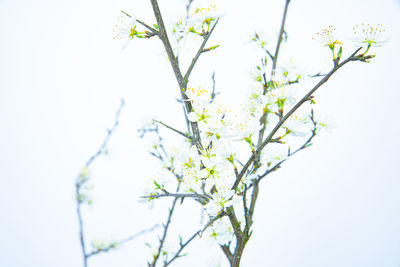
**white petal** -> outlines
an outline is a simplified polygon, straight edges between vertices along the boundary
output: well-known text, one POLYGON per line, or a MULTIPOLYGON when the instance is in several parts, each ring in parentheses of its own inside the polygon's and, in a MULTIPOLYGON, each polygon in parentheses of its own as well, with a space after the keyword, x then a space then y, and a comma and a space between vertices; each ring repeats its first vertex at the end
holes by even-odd
POLYGON ((198 120, 198 115, 194 112, 190 112, 187 116, 189 121, 193 122, 197 122, 198 120))

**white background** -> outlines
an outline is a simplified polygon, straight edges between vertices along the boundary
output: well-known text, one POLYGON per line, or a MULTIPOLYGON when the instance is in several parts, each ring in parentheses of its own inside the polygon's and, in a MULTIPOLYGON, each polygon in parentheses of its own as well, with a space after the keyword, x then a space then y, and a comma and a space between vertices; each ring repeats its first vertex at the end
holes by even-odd
MULTIPOLYGON (((119 127, 108 145, 110 155, 98 159, 91 170, 94 205, 83 210, 89 238, 123 238, 165 220, 167 203, 158 202, 152 211, 138 201, 147 180, 152 177, 155 162, 146 152, 146 148, 138 138, 137 129, 152 118, 158 118, 183 127, 181 109, 174 101, 179 92, 167 59, 158 40, 135 40, 124 50, 111 38, 112 30, 121 9, 134 12, 138 18, 154 24, 150 1, 127 0, 105 1, 0 0, 0 182, 0 266, 82 266, 74 197, 74 180, 91 154, 95 152, 105 136, 105 129, 111 126, 121 97, 126 100, 119 127)), ((289 8, 286 30, 290 41, 281 51, 281 60, 294 59, 302 69, 327 71, 331 65, 329 50, 314 42, 310 37, 328 25, 334 24, 344 40, 351 34, 352 26, 361 22, 382 23, 387 27, 391 38, 384 46, 373 50, 377 56, 370 64, 354 63, 347 65, 316 93, 318 112, 330 118, 334 127, 317 137, 312 147, 294 157, 280 170, 263 182, 255 216, 254 233, 246 248, 243 258, 243 266, 303 267, 382 267, 400 267, 400 183, 398 171, 399 158, 398 154, 400 129, 398 113, 399 87, 399 2, 392 0, 347 1, 343 0, 329 1, 293 0, 289 8)), ((252 1, 219 1, 219 8, 225 12, 209 44, 221 44, 220 48, 200 58, 191 81, 196 84, 209 84, 212 71, 216 71, 217 87, 223 94, 219 95, 235 101, 248 86, 250 67, 258 61, 259 54, 248 42, 255 29, 265 33, 273 49, 285 1, 252 1)), ((145 266, 151 252, 143 242, 156 242, 154 232, 138 239, 114 252, 90 259, 89 266, 145 266)), ((213 266, 226 263, 218 248, 207 240, 195 241, 187 257, 177 260, 175 266, 213 266)), ((186 201, 174 219, 172 232, 181 231, 184 239, 198 228, 198 207, 191 209, 192 202, 186 201)), ((176 16, 184 13, 184 1, 159 0, 167 26, 173 25, 176 16)), ((348 43, 344 53, 349 54, 355 47, 348 43)), ((173 247, 177 240, 169 240, 173 247)))

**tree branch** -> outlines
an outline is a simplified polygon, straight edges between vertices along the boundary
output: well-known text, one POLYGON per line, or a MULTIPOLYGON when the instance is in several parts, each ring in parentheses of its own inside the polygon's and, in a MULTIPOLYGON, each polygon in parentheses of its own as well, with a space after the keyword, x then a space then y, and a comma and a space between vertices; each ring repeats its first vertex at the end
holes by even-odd
MULTIPOLYGON (((165 242, 169 226, 171 222, 171 220, 176 204, 176 203, 179 198, 180 197, 175 197, 172 204, 171 209, 170 207, 169 212, 166 224, 164 225, 163 226, 164 229, 162 238, 158 241, 160 241, 158 249, 157 248, 157 253, 153 256, 153 260, 151 264, 149 262, 149 267, 155 267, 161 253, 164 243, 165 242)), ((180 182, 178 182, 177 191, 179 191, 180 186, 180 182)))
POLYGON ((182 132, 164 123, 160 121, 154 120, 153 118, 153 121, 160 124, 173 131, 186 138, 190 140, 192 140, 192 138, 189 134, 185 133, 182 132))
POLYGON ((158 224, 148 229, 143 230, 131 236, 120 241, 118 241, 106 247, 96 250, 93 251, 87 255, 87 258, 101 253, 110 251, 110 250, 114 249, 118 246, 128 242, 146 233, 154 231, 159 226, 158 224))
POLYGON ((147 196, 143 196, 140 198, 148 198, 153 199, 165 197, 169 197, 184 198, 201 198, 205 200, 212 199, 210 195, 206 194, 201 194, 195 193, 189 194, 191 193, 169 193, 168 191, 164 190, 163 189, 164 194, 151 195, 147 196))
MULTIPOLYGON (((77 178, 75 184, 76 206, 76 210, 78 219, 79 229, 79 238, 81 247, 83 262, 84 267, 87 267, 87 260, 89 256, 86 251, 84 224, 83 220, 81 207, 84 202, 83 196, 81 190, 82 186, 90 179, 81 173, 77 178)), ((88 160, 85 165, 85 169, 88 170, 92 163, 102 154, 103 154, 106 147, 110 138, 118 126, 119 124, 119 117, 125 103, 123 99, 121 99, 120 107, 117 111, 114 122, 112 128, 107 130, 106 136, 104 140, 97 151, 88 160)))
POLYGON ((181 243, 180 246, 179 250, 176 252, 172 259, 167 262, 166 262, 164 266, 168 266, 170 264, 176 259, 181 256, 180 255, 180 254, 185 247, 197 236, 201 236, 202 233, 211 225, 216 221, 226 215, 225 213, 220 213, 220 214, 210 220, 203 228, 199 230, 190 237, 185 243, 181 243))
MULTIPOLYGON (((183 103, 185 106, 187 114, 192 111, 192 106, 185 92, 187 85, 187 81, 184 80, 181 72, 179 66, 178 61, 174 54, 173 50, 169 41, 165 26, 160 11, 157 0, 150 0, 159 28, 159 35, 158 35, 163 43, 165 49, 171 64, 174 73, 178 83, 182 98, 183 103)), ((193 138, 194 143, 200 151, 202 149, 200 133, 197 122, 190 122, 192 130, 193 138)), ((186 120, 187 122, 187 116, 185 116, 186 120)))
POLYGON ((217 19, 212 28, 205 36, 202 43, 195 56, 192 60, 191 64, 186 72, 186 73, 183 79, 185 84, 189 83, 188 82, 189 77, 196 63, 200 56, 203 52, 205 46, 208 40, 215 28, 218 23, 219 19, 217 19))
MULTIPOLYGON (((347 59, 333 67, 333 69, 322 78, 299 102, 297 102, 295 106, 281 119, 263 142, 257 149, 255 154, 259 154, 269 142, 270 142, 274 135, 280 128, 284 123, 301 105, 310 100, 310 98, 315 92, 319 88, 325 83, 326 83, 331 76, 338 70, 346 64, 351 61, 363 61, 364 56, 355 56, 361 48, 358 48, 354 53, 350 55, 347 59)), ((253 154, 246 163, 242 169, 233 186, 232 185, 232 190, 236 190, 241 178, 242 178, 247 170, 255 159, 255 155, 253 154)))
POLYGON ((278 38, 278 39, 274 56, 273 57, 273 64, 272 69, 271 76, 272 78, 275 74, 278 58, 280 46, 281 44, 282 38, 284 31, 284 27, 286 19, 287 12, 290 1, 291 0, 286 0, 283 17, 282 20, 280 31, 278 38))

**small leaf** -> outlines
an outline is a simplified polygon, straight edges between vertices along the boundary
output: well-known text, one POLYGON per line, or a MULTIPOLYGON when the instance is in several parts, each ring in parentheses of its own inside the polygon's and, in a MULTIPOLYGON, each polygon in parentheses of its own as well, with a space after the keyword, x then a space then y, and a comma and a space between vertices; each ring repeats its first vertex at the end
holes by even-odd
POLYGON ((153 181, 157 189, 161 189, 161 187, 155 180, 153 181))
POLYGON ((207 48, 203 49, 202 52, 207 52, 215 49, 219 47, 221 45, 217 45, 207 48))
POLYGON ((338 59, 340 59, 342 54, 342 46, 340 46, 337 56, 338 59))

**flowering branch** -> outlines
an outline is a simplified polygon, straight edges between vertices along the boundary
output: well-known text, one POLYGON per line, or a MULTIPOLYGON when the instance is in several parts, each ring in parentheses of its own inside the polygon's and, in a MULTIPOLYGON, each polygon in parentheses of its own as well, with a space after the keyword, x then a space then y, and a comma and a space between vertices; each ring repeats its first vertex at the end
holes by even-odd
MULTIPOLYGON (((256 150, 256 155, 261 153, 264 148, 271 140, 275 134, 281 127, 284 123, 301 105, 308 101, 310 101, 311 97, 319 87, 326 83, 331 76, 338 70, 346 64, 351 61, 364 61, 366 57, 362 55, 356 56, 356 55, 360 50, 362 48, 358 48, 354 53, 350 55, 347 59, 340 63, 334 66, 332 70, 323 77, 300 101, 280 120, 267 137, 256 150)), ((239 174, 233 186, 232 185, 232 190, 236 189, 241 179, 255 159, 255 155, 254 154, 253 154, 246 163, 239 174)))
POLYGON ((287 157, 276 164, 271 168, 267 170, 261 175, 258 178, 258 182, 270 173, 280 168, 280 165, 284 163, 287 159, 295 154, 300 151, 310 146, 313 139, 317 134, 317 127, 318 127, 317 123, 314 118, 313 111, 311 111, 311 113, 310 118, 313 124, 313 128, 311 131, 311 135, 299 148, 292 152, 289 149, 287 157))
MULTIPOLYGON (((200 56, 204 51, 204 48, 208 40, 215 28, 218 23, 219 19, 217 19, 212 28, 211 31, 206 34, 205 35, 202 43, 195 56, 192 60, 191 64, 186 72, 186 73, 183 79, 184 83, 187 84, 189 79, 189 77, 196 63, 200 56)), ((187 87, 182 87, 185 88, 187 87)))
MULTIPOLYGON (((187 81, 185 82, 179 67, 178 61, 174 54, 172 47, 169 41, 165 26, 162 17, 158 4, 157 0, 151 0, 152 7, 159 27, 159 35, 158 35, 163 43, 165 49, 177 80, 180 88, 182 99, 186 109, 186 113, 190 113, 192 110, 192 106, 187 96, 184 91, 185 91, 187 85, 187 81)), ((197 122, 190 122, 191 127, 194 141, 199 150, 200 148, 201 150, 200 133, 197 122)))
POLYGON ((164 189, 161 190, 165 193, 163 194, 158 194, 146 196, 142 196, 142 198, 146 198, 155 199, 163 197, 169 197, 184 198, 188 197, 189 198, 201 198, 205 200, 212 199, 212 197, 211 196, 207 194, 203 194, 193 193, 192 194, 188 193, 171 193, 167 191, 164 189))
POLYGON ((296 111, 306 102, 314 103, 313 94, 338 70, 350 61, 368 62, 373 55, 365 55, 371 46, 377 46, 384 41, 379 38, 384 29, 381 25, 374 27, 363 24, 354 28, 355 33, 359 33, 358 43, 367 50, 359 55, 360 48, 341 63, 342 44, 334 35, 335 28, 332 26, 317 34, 316 40, 320 41, 331 50, 333 57, 333 67, 329 73, 323 75, 319 73, 310 77, 321 77, 318 83, 313 87, 297 103, 292 95, 289 86, 300 82, 301 75, 289 79, 289 70, 283 73, 284 82, 280 82, 277 73, 279 52, 286 35, 285 24, 290 0, 286 0, 274 55, 265 48, 265 44, 256 33, 253 39, 264 49, 266 53, 257 67, 255 80, 263 85, 250 92, 248 105, 242 113, 236 114, 222 105, 215 104, 215 74, 212 75, 212 92, 202 88, 187 88, 191 74, 202 53, 214 50, 219 46, 205 47, 219 20, 213 13, 215 6, 211 5, 207 8, 196 8, 193 13, 189 12, 193 0, 187 0, 186 17, 179 20, 172 32, 180 42, 187 34, 194 34, 202 37, 202 42, 185 72, 181 70, 178 59, 170 43, 157 0, 150 0, 157 23, 152 27, 135 19, 119 18, 126 26, 116 26, 116 37, 143 38, 157 35, 163 44, 179 87, 181 99, 177 101, 182 104, 187 128, 186 132, 180 131, 160 121, 153 120, 157 123, 154 129, 144 129, 143 134, 147 131, 154 131, 158 136, 158 142, 149 152, 163 163, 163 168, 170 171, 177 179, 177 189, 172 194, 166 190, 164 181, 159 183, 153 179, 156 190, 141 197, 150 200, 166 197, 174 197, 157 249, 149 266, 155 267, 161 254, 165 267, 181 256, 181 251, 200 233, 200 229, 183 244, 181 237, 178 252, 170 259, 164 247, 176 203, 179 199, 192 198, 201 203, 203 208, 212 219, 209 224, 219 216, 228 216, 213 224, 211 237, 215 239, 232 267, 238 267, 245 247, 252 234, 253 217, 259 192, 259 183, 267 175, 281 166, 289 157, 310 146, 318 131, 318 124, 314 119, 313 109, 309 118, 312 124, 311 134, 300 147, 293 151, 289 147, 284 159, 279 155, 270 155, 268 151, 264 153, 264 148, 270 143, 285 144, 283 138, 289 135, 303 136, 301 127, 311 123, 300 116, 294 116, 296 111), (158 123, 191 141, 191 147, 184 153, 167 152, 162 143, 162 139, 158 131, 158 123), (233 142, 247 142, 247 152, 252 154, 243 165, 239 160, 241 156, 231 146, 233 142), (272 61, 271 74, 268 78, 265 72, 268 56, 272 61), (241 197, 244 214, 234 212, 241 197), (136 22, 142 25, 151 31, 141 32, 136 31, 136 22), (239 170, 236 165, 236 161, 242 166, 239 170), (278 134, 281 129, 285 132, 278 134))
MULTIPOLYGON (((281 24, 280 31, 278 36, 277 43, 274 56, 272 56, 268 50, 264 48, 264 49, 271 58, 273 63, 272 69, 271 72, 271 80, 275 79, 274 78, 277 65, 279 52, 284 31, 284 28, 286 20, 287 12, 290 1, 291 0, 286 0, 285 5, 284 11, 281 24)), ((261 144, 263 140, 265 131, 266 130, 267 122, 266 124, 268 114, 269 113, 265 112, 260 120, 260 125, 261 123, 262 127, 259 132, 257 147, 258 148, 261 144)), ((267 81, 265 71, 262 75, 264 83, 263 84, 264 90, 263 92, 264 96, 267 92, 268 88, 268 83, 267 81)), ((260 154, 258 154, 256 158, 256 165, 259 165, 259 163, 260 157, 259 159, 260 154)), ((266 59, 261 61, 262 65, 266 65, 266 59)))

